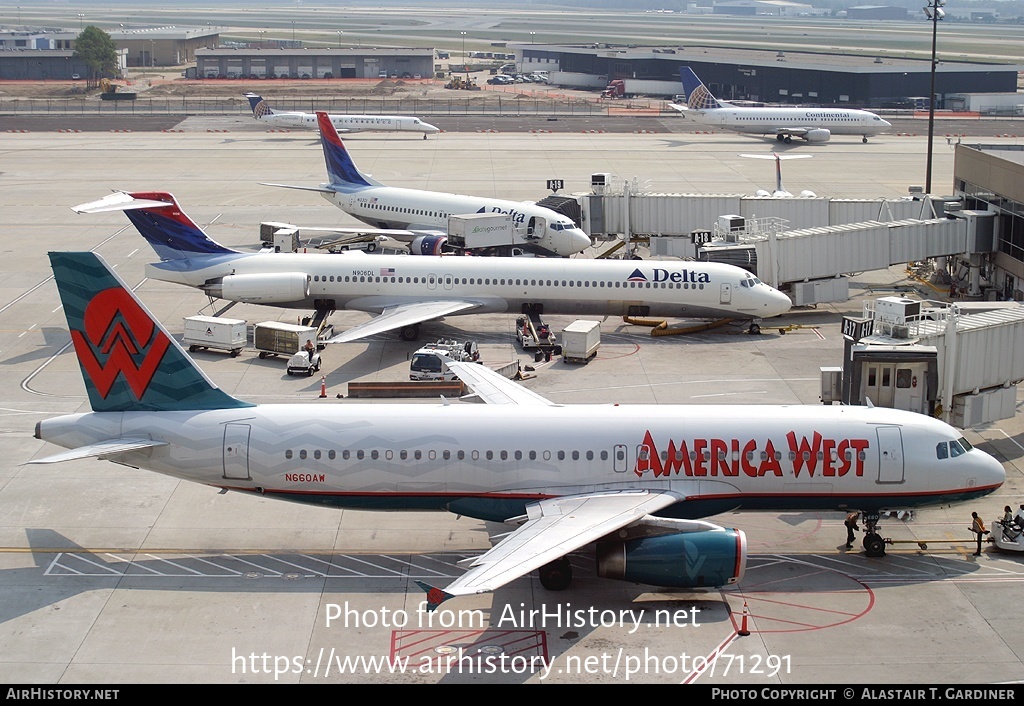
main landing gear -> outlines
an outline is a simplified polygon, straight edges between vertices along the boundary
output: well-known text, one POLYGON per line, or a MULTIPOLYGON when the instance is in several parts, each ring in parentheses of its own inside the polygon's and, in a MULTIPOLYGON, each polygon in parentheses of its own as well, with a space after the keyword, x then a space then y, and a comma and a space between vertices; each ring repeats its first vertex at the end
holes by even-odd
POLYGON ((777 134, 776 138, 778 142, 787 144, 791 144, 792 140, 791 136, 787 134, 777 134))
POLYGON ((567 589, 571 583, 572 579, 572 569, 568 557, 561 557, 539 568, 539 576, 542 586, 546 589, 552 591, 561 591, 567 589))

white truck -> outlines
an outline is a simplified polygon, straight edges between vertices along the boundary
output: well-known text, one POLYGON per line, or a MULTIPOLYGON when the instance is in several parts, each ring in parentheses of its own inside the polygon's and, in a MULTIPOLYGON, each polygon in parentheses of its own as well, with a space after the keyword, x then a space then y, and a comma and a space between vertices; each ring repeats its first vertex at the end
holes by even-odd
POLYGON ((248 342, 246 321, 242 320, 205 316, 184 317, 182 343, 188 346, 189 352, 194 352, 204 349, 219 349, 229 351, 232 357, 237 357, 248 342))
POLYGON ((565 327, 562 332, 562 358, 567 363, 587 364, 591 358, 596 357, 600 344, 600 321, 576 320, 565 327))
POLYGON ((410 360, 410 380, 456 380, 456 375, 447 368, 446 363, 450 361, 461 362, 478 362, 480 357, 478 345, 475 341, 459 342, 448 339, 442 339, 434 343, 428 344, 415 352, 410 360))
POLYGON ((524 241, 517 234, 511 215, 499 213, 473 213, 475 214, 454 215, 449 217, 447 242, 448 246, 457 250, 483 250, 491 248, 509 248, 524 241))

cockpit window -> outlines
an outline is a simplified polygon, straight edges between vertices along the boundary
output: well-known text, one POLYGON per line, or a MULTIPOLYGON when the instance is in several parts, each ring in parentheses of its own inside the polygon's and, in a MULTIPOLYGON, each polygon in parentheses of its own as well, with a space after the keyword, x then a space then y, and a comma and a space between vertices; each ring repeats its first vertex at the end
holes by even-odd
POLYGON ((939 442, 936 447, 936 454, 938 459, 941 460, 948 458, 948 447, 947 442, 939 442))
POLYGON ((973 450, 973 446, 963 437, 958 438, 958 442, 963 448, 965 452, 973 450))
POLYGON ((961 455, 967 451, 964 448, 960 443, 960 441, 949 441, 950 453, 951 457, 957 457, 961 455))

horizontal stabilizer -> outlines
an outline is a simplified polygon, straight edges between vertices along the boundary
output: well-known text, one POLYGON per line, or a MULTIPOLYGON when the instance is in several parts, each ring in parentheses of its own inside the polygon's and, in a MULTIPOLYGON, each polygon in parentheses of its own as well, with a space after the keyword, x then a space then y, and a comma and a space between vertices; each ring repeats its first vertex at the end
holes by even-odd
POLYGON ((47 464, 93 457, 104 458, 130 451, 167 445, 167 442, 148 439, 112 439, 80 447, 42 458, 29 461, 28 464, 47 464))
POLYGON ((308 186, 291 185, 287 184, 273 183, 260 182, 261 185, 299 190, 311 191, 321 193, 336 193, 338 190, 327 187, 321 186, 316 187, 308 186))

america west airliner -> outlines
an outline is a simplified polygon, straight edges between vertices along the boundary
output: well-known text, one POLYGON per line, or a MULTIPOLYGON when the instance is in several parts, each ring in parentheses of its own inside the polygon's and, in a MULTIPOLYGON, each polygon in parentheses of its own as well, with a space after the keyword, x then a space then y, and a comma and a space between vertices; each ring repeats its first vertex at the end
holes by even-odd
POLYGON ((740 133, 763 135, 774 134, 779 142, 790 143, 794 137, 813 143, 827 142, 832 135, 861 135, 863 142, 891 127, 890 123, 870 111, 836 108, 770 107, 741 107, 716 99, 687 65, 679 69, 687 101, 686 105, 669 104, 685 116, 701 123, 740 133))
POLYGON ((34 437, 68 450, 31 462, 45 463, 94 457, 240 493, 328 507, 386 510, 441 510, 510 525, 509 534, 470 563, 468 571, 443 588, 422 584, 430 609, 453 596, 493 591, 537 568, 547 589, 564 589, 572 579, 568 553, 595 543, 599 576, 660 586, 715 587, 737 582, 744 574, 748 544, 744 532, 699 519, 731 510, 810 511, 863 510, 868 521, 864 545, 869 553, 885 554, 876 519, 881 510, 948 503, 981 497, 999 488, 1006 476, 1000 462, 970 444, 957 429, 927 416, 892 409, 813 405, 558 405, 475 363, 450 364, 487 404, 251 404, 228 395, 212 382, 96 253, 49 253, 92 410, 37 422, 34 437))
MULTIPOLYGON (((422 133, 425 140, 429 134, 439 134, 440 129, 413 116, 361 115, 338 114, 329 116, 330 121, 339 132, 352 133, 367 131, 391 131, 422 133)), ((315 114, 297 111, 281 112, 274 111, 263 97, 253 93, 244 94, 249 101, 254 118, 258 121, 277 128, 294 128, 317 129, 317 119, 315 114)))
POLYGON ((382 233, 401 240, 421 238, 438 238, 447 235, 449 217, 482 213, 508 214, 517 229, 523 233, 523 245, 547 255, 569 256, 583 251, 592 245, 591 238, 568 217, 536 203, 387 186, 358 171, 326 112, 316 112, 329 181, 316 187, 271 183, 265 185, 317 192, 338 208, 382 233))
POLYGON ((674 317, 752 320, 780 315, 792 306, 788 297, 737 266, 676 260, 650 261, 544 258, 426 257, 399 255, 272 253, 243 253, 214 242, 182 211, 171 194, 160 192, 117 193, 99 201, 74 207, 79 213, 123 210, 162 261, 146 265, 147 277, 199 288, 213 298, 326 312, 345 309, 373 313, 375 317, 330 339, 335 344, 398 329, 405 340, 418 339, 420 324, 440 317, 476 313, 519 313, 674 317))

